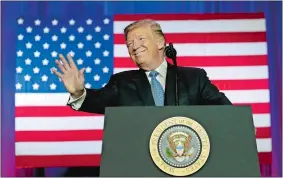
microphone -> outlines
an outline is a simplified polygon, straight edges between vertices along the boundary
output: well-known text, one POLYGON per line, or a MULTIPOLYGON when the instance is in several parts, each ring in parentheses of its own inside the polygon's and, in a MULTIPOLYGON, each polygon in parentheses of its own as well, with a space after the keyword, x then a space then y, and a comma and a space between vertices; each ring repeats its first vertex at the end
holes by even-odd
POLYGON ((179 78, 177 62, 176 57, 177 59, 176 55, 177 57, 177 52, 173 46, 172 42, 171 44, 170 42, 168 47, 167 45, 165 48, 165 55, 169 58, 171 58, 174 64, 175 74, 175 105, 178 106, 179 104, 179 88, 178 84, 179 82, 179 78))
POLYGON ((177 63, 176 58, 177 52, 173 46, 172 42, 171 44, 170 42, 168 47, 167 45, 165 48, 165 54, 167 57, 172 59, 174 63, 175 66, 177 66, 177 63))

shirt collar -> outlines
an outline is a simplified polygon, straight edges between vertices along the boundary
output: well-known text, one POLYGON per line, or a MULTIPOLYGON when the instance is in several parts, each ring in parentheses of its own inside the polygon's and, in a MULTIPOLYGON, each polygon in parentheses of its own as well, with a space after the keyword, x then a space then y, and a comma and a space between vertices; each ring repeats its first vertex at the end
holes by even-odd
MULTIPOLYGON (((165 78, 166 77, 167 69, 167 65, 168 65, 166 60, 164 59, 160 66, 155 69, 155 71, 157 71, 161 77, 165 78)), ((149 75, 150 71, 146 71, 147 78, 149 75)))

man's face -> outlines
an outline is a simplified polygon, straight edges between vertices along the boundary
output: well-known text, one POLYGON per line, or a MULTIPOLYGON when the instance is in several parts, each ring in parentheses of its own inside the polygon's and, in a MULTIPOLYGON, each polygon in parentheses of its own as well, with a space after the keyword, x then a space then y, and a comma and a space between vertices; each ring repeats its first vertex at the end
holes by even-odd
POLYGON ((129 54, 132 59, 136 64, 142 68, 147 68, 145 67, 153 64, 151 63, 156 63, 159 59, 159 55, 160 43, 159 45, 157 38, 156 40, 156 35, 154 35, 152 29, 149 27, 139 27, 130 31, 127 36, 127 45, 129 54))

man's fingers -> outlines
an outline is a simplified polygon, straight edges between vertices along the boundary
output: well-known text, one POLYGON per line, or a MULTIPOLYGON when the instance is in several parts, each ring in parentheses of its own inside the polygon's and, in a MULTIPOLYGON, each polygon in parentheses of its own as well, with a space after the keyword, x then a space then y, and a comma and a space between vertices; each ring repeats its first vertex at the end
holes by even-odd
POLYGON ((55 69, 53 67, 52 71, 54 74, 62 80, 62 74, 55 69))
POLYGON ((80 69, 79 73, 81 74, 79 75, 83 75, 83 74, 85 70, 85 68, 81 68, 83 69, 80 69))
POLYGON ((71 68, 77 69, 77 67, 70 54, 68 54, 67 57, 71 68))
POLYGON ((55 60, 56 65, 57 65, 62 72, 65 73, 66 71, 65 67, 57 60, 55 60))
POLYGON ((70 68, 69 64, 66 60, 62 54, 59 54, 60 59, 63 63, 64 66, 66 70, 69 70, 70 68))

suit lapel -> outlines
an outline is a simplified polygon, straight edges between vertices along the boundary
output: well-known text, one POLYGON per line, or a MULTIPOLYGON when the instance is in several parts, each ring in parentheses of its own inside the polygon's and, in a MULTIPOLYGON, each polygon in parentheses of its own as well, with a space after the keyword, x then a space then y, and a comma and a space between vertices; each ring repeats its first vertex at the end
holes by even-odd
POLYGON ((155 103, 152 94, 150 84, 144 71, 140 69, 138 72, 138 73, 137 77, 134 77, 133 80, 137 88, 137 90, 141 98, 144 103, 145 106, 155 106, 155 103))
POLYGON ((165 92, 165 105, 175 105, 175 77, 174 66, 172 64, 168 63, 166 79, 165 92))
MULTIPOLYGON (((143 101, 145 106, 155 106, 155 103, 153 98, 151 89, 150 84, 145 73, 146 72, 141 69, 138 71, 138 75, 135 77, 133 77, 133 80, 137 88, 138 93, 143 101)), ((165 101, 164 105, 175 105, 175 76, 174 67, 172 64, 168 63, 166 79, 165 88, 165 101)))

